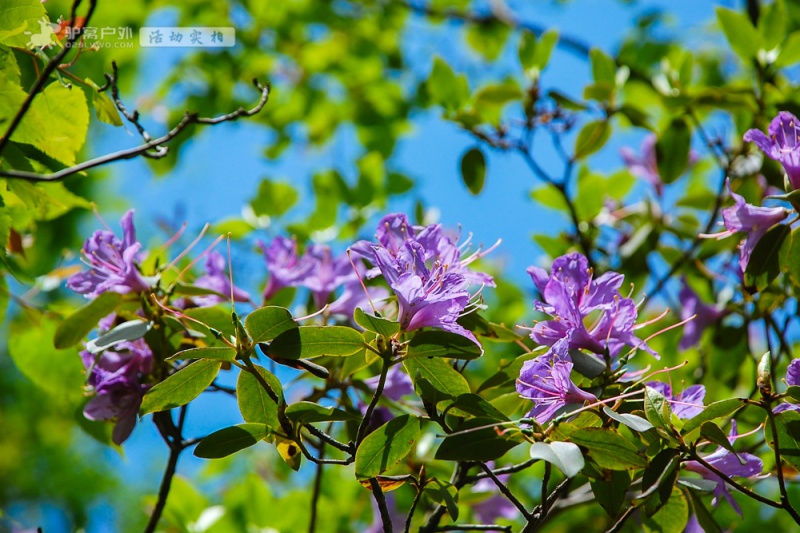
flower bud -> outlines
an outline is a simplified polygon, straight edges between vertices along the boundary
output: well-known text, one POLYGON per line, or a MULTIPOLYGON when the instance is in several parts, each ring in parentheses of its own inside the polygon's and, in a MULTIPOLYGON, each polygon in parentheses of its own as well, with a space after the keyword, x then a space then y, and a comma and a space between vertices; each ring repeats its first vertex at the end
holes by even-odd
POLYGON ((771 396, 772 392, 771 358, 771 354, 768 350, 762 357, 758 365, 757 372, 758 372, 757 385, 762 397, 767 398, 771 396))

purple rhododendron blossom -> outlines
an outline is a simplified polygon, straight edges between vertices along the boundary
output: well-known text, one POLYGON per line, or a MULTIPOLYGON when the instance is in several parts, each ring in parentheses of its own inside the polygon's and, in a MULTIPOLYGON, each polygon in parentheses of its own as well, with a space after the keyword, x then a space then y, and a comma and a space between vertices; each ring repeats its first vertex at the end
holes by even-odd
POLYGON ((705 329, 711 325, 718 321, 726 315, 725 311, 713 306, 706 304, 700 300, 699 296, 691 289, 684 278, 682 281, 682 287, 678 296, 681 306, 680 312, 681 320, 689 320, 683 327, 683 335, 679 344, 679 349, 684 350, 688 349, 698 344, 705 329))
POLYGON ((793 114, 782 110, 771 122, 768 129, 769 136, 760 130, 752 129, 747 131, 744 136, 744 141, 753 142, 769 157, 780 162, 785 170, 792 189, 800 188, 800 124, 793 114))
POLYGON ((325 306, 331 294, 338 288, 348 282, 359 281, 356 273, 346 254, 342 254, 334 258, 329 245, 314 244, 308 248, 301 262, 312 265, 304 276, 298 280, 299 284, 307 288, 311 291, 316 307, 320 309, 325 306))
POLYGON ((561 339, 554 344, 546 354, 525 362, 520 372, 520 376, 516 381, 516 390, 523 397, 533 401, 534 405, 527 416, 533 418, 541 425, 551 420, 559 409, 568 404, 581 404, 586 401, 592 402, 598 400, 595 396, 578 388, 570 379, 573 364, 568 352, 569 346, 567 339, 561 339))
MULTIPOLYGON (((625 164, 633 175, 643 179, 653 186, 659 197, 663 192, 664 184, 658 170, 656 148, 657 138, 654 133, 645 137, 642 142, 638 154, 629 147, 624 147, 620 149, 620 154, 625 164)), ((694 151, 690 151, 688 163, 690 167, 697 161, 698 155, 694 151)))
POLYGON ((673 412, 678 418, 685 419, 692 418, 702 412, 704 408, 703 400, 706 392, 704 385, 693 385, 688 387, 682 392, 674 396, 671 387, 666 383, 655 381, 651 381, 646 384, 662 394, 668 401, 673 412))
MULTIPOLYGON (((720 446, 715 452, 702 458, 707 462, 728 476, 735 476, 749 478, 759 475, 763 469, 763 462, 757 457, 748 453, 742 453, 734 454, 720 446)), ((724 480, 697 461, 689 461, 684 464, 687 470, 698 473, 704 478, 717 483, 714 493, 713 505, 718 505, 720 496, 724 497, 741 517, 741 510, 731 494, 724 480)), ((732 425, 728 439, 732 444, 738 436, 736 420, 731 420, 732 425)))
POLYGON ((292 239, 280 236, 272 240, 268 247, 264 242, 257 242, 264 255, 269 275, 269 279, 263 295, 266 301, 276 294, 280 289, 291 286, 295 286, 310 272, 314 265, 305 257, 301 261, 298 257, 297 250, 297 243, 292 239))
POLYGON ((467 283, 463 276, 447 269, 436 263, 431 270, 424 263, 425 251, 422 245, 415 241, 407 241, 400 248, 396 255, 392 256, 384 247, 373 246, 375 263, 398 299, 398 321, 406 332, 425 327, 435 327, 467 337, 477 344, 474 335, 456 322, 469 302, 470 294, 466 289, 467 283))
MULTIPOLYGON (((384 396, 394 401, 399 401, 403 396, 415 393, 413 383, 407 373, 403 370, 402 365, 397 364, 390 367, 384 384, 383 395, 384 396)), ((373 390, 377 388, 380 376, 375 377, 364 380, 364 383, 373 390)))
POLYGON ((655 147, 657 139, 655 135, 648 135, 643 140, 638 154, 629 147, 624 147, 620 149, 620 154, 625 164, 633 175, 641 178, 645 180, 653 186, 660 197, 663 191, 663 184, 658 170, 655 147))
POLYGON ((588 260, 582 254, 574 253, 558 257, 553 263, 550 276, 545 270, 538 267, 529 267, 528 272, 544 300, 536 302, 536 309, 553 316, 553 320, 538 322, 532 329, 531 338, 540 344, 552 346, 560 339, 568 339, 570 349, 586 349, 601 356, 606 348, 612 357, 618 355, 624 345, 645 350, 658 358, 658 354, 633 333, 637 316, 636 305, 632 299, 622 297, 618 291, 624 279, 622 275, 614 272, 608 272, 595 279, 588 267, 588 260), (588 327, 586 323, 590 317, 594 323, 588 327))
POLYGON ((142 398, 148 386, 141 383, 141 378, 152 371, 153 361, 152 352, 142 338, 131 342, 122 342, 100 354, 94 355, 85 350, 80 353, 85 367, 89 374, 88 383, 94 390, 96 396, 89 401, 84 410, 84 415, 91 420, 116 420, 112 436, 113 442, 119 445, 126 440, 134 428, 142 398))
POLYGON ((772 227, 784 220, 788 215, 788 211, 780 207, 771 208, 756 206, 747 203, 743 197, 733 192, 730 188, 730 184, 728 180, 728 189, 736 204, 721 210, 726 231, 715 234, 701 234, 700 237, 722 239, 737 233, 747 233, 746 239, 739 245, 740 255, 740 264, 741 272, 745 271, 753 250, 762 236, 772 227))
POLYGON ((786 381, 789 386, 795 386, 800 385, 800 357, 791 361, 787 368, 786 375, 786 381))
POLYGON ((195 296, 191 299, 199 306, 211 306, 228 300, 232 292, 234 301, 239 302, 246 302, 250 301, 250 297, 247 292, 235 286, 231 289, 230 278, 226 270, 226 262, 224 257, 217 252, 210 252, 207 257, 205 265, 206 274, 198 278, 195 282, 196 286, 218 292, 226 297, 214 295, 195 296))
POLYGON ((149 289, 150 285, 137 269, 137 263, 141 258, 141 244, 136 239, 133 217, 134 211, 130 210, 120 219, 123 230, 123 237, 121 241, 111 230, 99 230, 86 240, 82 249, 84 260, 90 269, 73 275, 67 281, 67 287, 75 292, 92 298, 109 291, 123 294, 133 292, 141 292, 149 289))
MULTIPOLYGON (((494 247, 484 251, 479 250, 462 259, 461 254, 470 246, 471 236, 458 247, 445 233, 440 224, 434 224, 423 227, 416 227, 410 224, 406 215, 401 213, 394 213, 383 217, 377 226, 376 237, 377 243, 361 240, 349 248, 375 265, 376 261, 375 247, 383 248, 391 257, 396 257, 406 242, 418 242, 425 251, 423 261, 431 267, 437 263, 447 270, 460 274, 468 283, 495 287, 494 278, 488 274, 471 270, 468 266, 491 251, 494 247)), ((368 277, 374 277, 380 274, 378 268, 368 272, 368 277)))

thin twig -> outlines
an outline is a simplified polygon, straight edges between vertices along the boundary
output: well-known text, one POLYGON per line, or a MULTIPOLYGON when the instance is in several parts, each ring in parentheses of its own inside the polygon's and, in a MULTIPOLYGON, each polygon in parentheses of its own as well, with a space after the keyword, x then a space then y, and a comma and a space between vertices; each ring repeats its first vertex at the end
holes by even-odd
POLYGON ((386 500, 378 479, 373 477, 369 479, 369 481, 373 496, 378 506, 384 531, 384 533, 393 533, 393 526, 386 502, 386 500))
POLYGON ((200 117, 196 112, 186 112, 179 123, 164 135, 135 147, 104 155, 49 174, 40 174, 32 172, 0 169, 0 177, 4 177, 35 182, 59 181, 71 175, 113 162, 131 159, 144 155, 156 159, 163 157, 168 153, 168 148, 164 145, 180 134, 185 129, 192 124, 215 125, 223 122, 232 121, 242 117, 248 117, 260 112, 267 102, 270 94, 270 86, 260 84, 257 79, 253 82, 261 93, 260 101, 253 107, 249 109, 240 108, 230 113, 216 117, 200 117))
POLYGON ((356 435, 355 447, 357 449, 365 436, 372 418, 373 413, 380 398, 383 392, 386 380, 391 364, 391 354, 383 354, 381 371, 376 389, 365 413, 364 417, 359 425, 356 435))
POLYGON ((776 465, 777 475, 782 505, 784 509, 792 518, 798 524, 800 524, 800 515, 790 502, 783 473, 782 462, 779 445, 779 440, 775 416, 769 405, 764 405, 764 408, 767 413, 774 441, 773 447, 776 465))
POLYGON ((501 492, 520 512, 529 522, 534 517, 525 507, 511 492, 508 488, 492 471, 485 463, 479 461, 478 465, 492 480, 501 492))

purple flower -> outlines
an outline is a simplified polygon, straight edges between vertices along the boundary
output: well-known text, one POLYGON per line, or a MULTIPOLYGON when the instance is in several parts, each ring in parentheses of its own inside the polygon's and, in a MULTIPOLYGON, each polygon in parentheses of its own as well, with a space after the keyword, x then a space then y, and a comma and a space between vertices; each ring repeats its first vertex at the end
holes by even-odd
POLYGON ((645 350, 657 357, 659 356, 633 333, 637 316, 636 306, 632 299, 622 297, 618 291, 624 278, 620 273, 608 272, 594 279, 585 256, 577 252, 557 258, 554 262, 549 276, 543 268, 531 267, 527 270, 545 302, 536 302, 536 309, 551 315, 554 319, 537 323, 532 329, 531 338, 540 344, 552 346, 560 339, 568 339, 570 349, 586 349, 599 355, 607 348, 612 357, 618 355, 624 345, 645 350), (590 315, 594 317, 592 326, 587 327, 590 315))
POLYGON ((337 314, 352 318, 356 308, 360 308, 364 312, 368 313, 372 312, 370 301, 374 304, 378 304, 389 297, 389 291, 382 287, 367 286, 368 298, 358 277, 354 278, 345 282, 342 293, 329 306, 329 310, 331 314, 337 314))
MULTIPOLYGON (((393 401, 399 401, 403 396, 413 394, 414 390, 413 382, 405 371, 403 370, 401 365, 397 364, 390 367, 384 384, 383 395, 393 401)), ((377 388, 380 376, 376 376, 363 381, 370 388, 374 390, 377 388)))
POLYGON ((744 134, 744 141, 753 142, 769 157, 780 162, 785 170, 792 189, 800 188, 800 125, 797 118, 789 112, 781 111, 771 122, 768 130, 769 136, 759 130, 751 129, 744 134))
MULTIPOLYGON (((748 453, 742 453, 734 454, 724 448, 720 447, 713 453, 704 457, 704 460, 726 475, 750 478, 759 475, 763 469, 763 462, 757 457, 748 453)), ((717 482, 714 494, 713 505, 718 505, 720 496, 727 499, 736 512, 741 516, 741 510, 731 494, 724 480, 708 469, 697 461, 689 461, 685 463, 686 469, 699 474, 706 479, 717 482)), ((738 436, 736 420, 731 420, 732 425, 728 439, 732 444, 738 436)))
POLYGON ((595 396, 578 388, 569 378, 573 367, 568 351, 569 347, 567 339, 561 339, 555 343, 547 353, 534 359, 525 362, 521 370, 520 376, 516 381, 516 390, 523 397, 534 401, 534 406, 527 416, 533 418, 541 425, 551 420, 559 409, 568 404, 581 404, 586 401, 592 402, 598 400, 595 396))
POLYGON ((316 306, 319 310, 325 306, 331 294, 338 288, 348 282, 359 281, 356 273, 346 254, 342 254, 334 259, 330 247, 326 245, 314 244, 308 248, 301 262, 311 266, 303 277, 296 282, 307 288, 311 291, 316 306))
POLYGON ((681 419, 687 419, 692 418, 702 412, 704 408, 703 400, 706 392, 704 385, 694 385, 690 386, 677 395, 673 396, 671 388, 668 384, 656 381, 647 382, 647 386, 656 390, 666 398, 670 405, 674 414, 681 419))
POLYGON ((424 327, 436 327, 464 336, 477 343, 474 335, 456 322, 470 301, 470 293, 466 290, 467 282, 463 276, 449 270, 437 263, 430 270, 424 262, 425 250, 421 244, 415 241, 406 241, 394 257, 385 248, 373 246, 375 263, 398 299, 398 321, 404 331, 411 331, 424 327))
POLYGON ((307 275, 314 266, 305 257, 300 261, 297 252, 297 243, 292 239, 278 236, 267 246, 262 242, 257 242, 264 254, 269 276, 269 280, 264 291, 264 299, 267 300, 274 296, 280 289, 290 286, 296 286, 300 280, 307 275))
POLYGON ((82 351, 81 355, 84 365, 89 373, 88 383, 94 390, 96 396, 89 401, 84 410, 84 415, 91 420, 116 420, 112 436, 113 442, 118 445, 126 440, 134 428, 142 398, 148 386, 141 383, 142 377, 152 371, 153 359, 152 352, 142 338, 135 341, 120 343, 98 355, 91 354, 87 351, 82 351))
MULTIPOLYGON (((462 252, 470 246, 471 235, 459 247, 446 235, 439 224, 417 227, 412 226, 405 214, 395 213, 383 217, 379 223, 376 231, 377 247, 382 248, 392 257, 396 257, 406 242, 418 242, 425 251, 423 261, 431 267, 436 264, 450 271, 462 275, 467 282, 480 285, 495 286, 493 277, 485 273, 472 271, 469 267, 470 264, 489 253, 494 247, 484 251, 479 249, 465 258, 461 257, 462 252)), ((350 249, 375 265, 376 261, 375 253, 376 243, 362 240, 352 245, 350 249)), ((369 278, 377 276, 380 272, 376 268, 368 273, 369 278)))
POLYGON ((620 149, 620 154, 625 164, 629 169, 632 174, 645 180, 653 186, 660 197, 663 191, 663 184, 658 170, 655 147, 657 138, 653 133, 644 138, 641 145, 639 155, 630 148, 624 147, 620 149))
POLYGON ((678 297, 681 305, 680 314, 682 320, 689 320, 683 327, 683 335, 679 344, 679 349, 684 350, 688 349, 698 344, 705 329, 719 320, 726 315, 725 311, 713 306, 706 304, 700 300, 699 296, 691 289, 684 278, 682 281, 682 287, 678 297))
POLYGON ((136 239, 133 218, 134 211, 130 210, 122 218, 123 237, 121 241, 111 230, 97 230, 84 244, 82 251, 86 264, 91 268, 71 276, 67 281, 68 288, 91 299, 109 291, 123 294, 133 292, 141 292, 149 289, 150 285, 138 270, 136 263, 142 258, 140 253, 141 245, 136 239))
POLYGON ((787 368, 786 375, 786 381, 789 386, 795 386, 800 385, 800 357, 791 361, 787 368))
POLYGON ((728 189, 736 204, 722 210, 723 219, 726 231, 715 234, 701 234, 700 237, 721 239, 739 232, 748 234, 739 246, 740 254, 740 266, 743 273, 745 271, 753 250, 760 239, 770 228, 779 223, 787 217, 788 213, 786 209, 780 207, 770 208, 755 206, 746 203, 743 197, 731 191, 728 180, 728 189))
POLYGON ((246 302, 250 301, 250 297, 247 292, 235 286, 231 289, 230 277, 226 271, 226 262, 224 257, 220 254, 216 252, 210 252, 207 257, 205 266, 206 274, 200 277, 195 282, 195 286, 215 291, 226 296, 209 295, 193 297, 192 300, 199 306, 210 306, 221 302, 228 301, 232 292, 234 301, 239 302, 246 302))

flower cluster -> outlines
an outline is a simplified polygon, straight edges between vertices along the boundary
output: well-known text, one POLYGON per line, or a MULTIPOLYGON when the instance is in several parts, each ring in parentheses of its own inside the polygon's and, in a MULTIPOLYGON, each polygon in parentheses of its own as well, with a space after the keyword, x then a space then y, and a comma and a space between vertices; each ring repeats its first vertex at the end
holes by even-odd
POLYGON ((489 252, 479 250, 465 258, 461 257, 462 251, 469 246, 470 239, 458 247, 443 231, 441 225, 436 224, 420 228, 412 226, 404 214, 391 214, 381 219, 376 234, 377 242, 361 241, 351 246, 351 251, 373 264, 375 268, 368 272, 368 276, 382 275, 396 296, 398 304, 398 319, 404 331, 411 331, 424 327, 434 327, 462 335, 478 343, 473 334, 457 323, 457 319, 465 313, 474 296, 469 291, 470 284, 494 286, 494 280, 490 275, 471 270, 468 265, 489 252))
POLYGON ((556 258, 549 275, 543 268, 532 266, 527 270, 544 301, 536 301, 536 310, 552 315, 553 319, 537 323, 532 329, 530 337, 539 344, 552 346, 561 339, 567 339, 569 349, 584 349, 602 356, 607 350, 611 357, 616 357, 625 345, 638 349, 642 349, 657 357, 657 353, 635 335, 637 312, 635 302, 630 298, 621 297, 619 290, 623 280, 623 275, 609 271, 595 279, 586 257, 577 252, 556 258))
POLYGON ((98 230, 86 241, 82 249, 84 262, 91 268, 87 271, 80 272, 68 278, 67 285, 71 290, 92 299, 107 291, 119 293, 141 292, 149 289, 151 284, 139 271, 138 264, 142 259, 141 244, 137 241, 133 221, 134 210, 130 210, 120 219, 124 237, 120 240, 111 230, 98 230))

